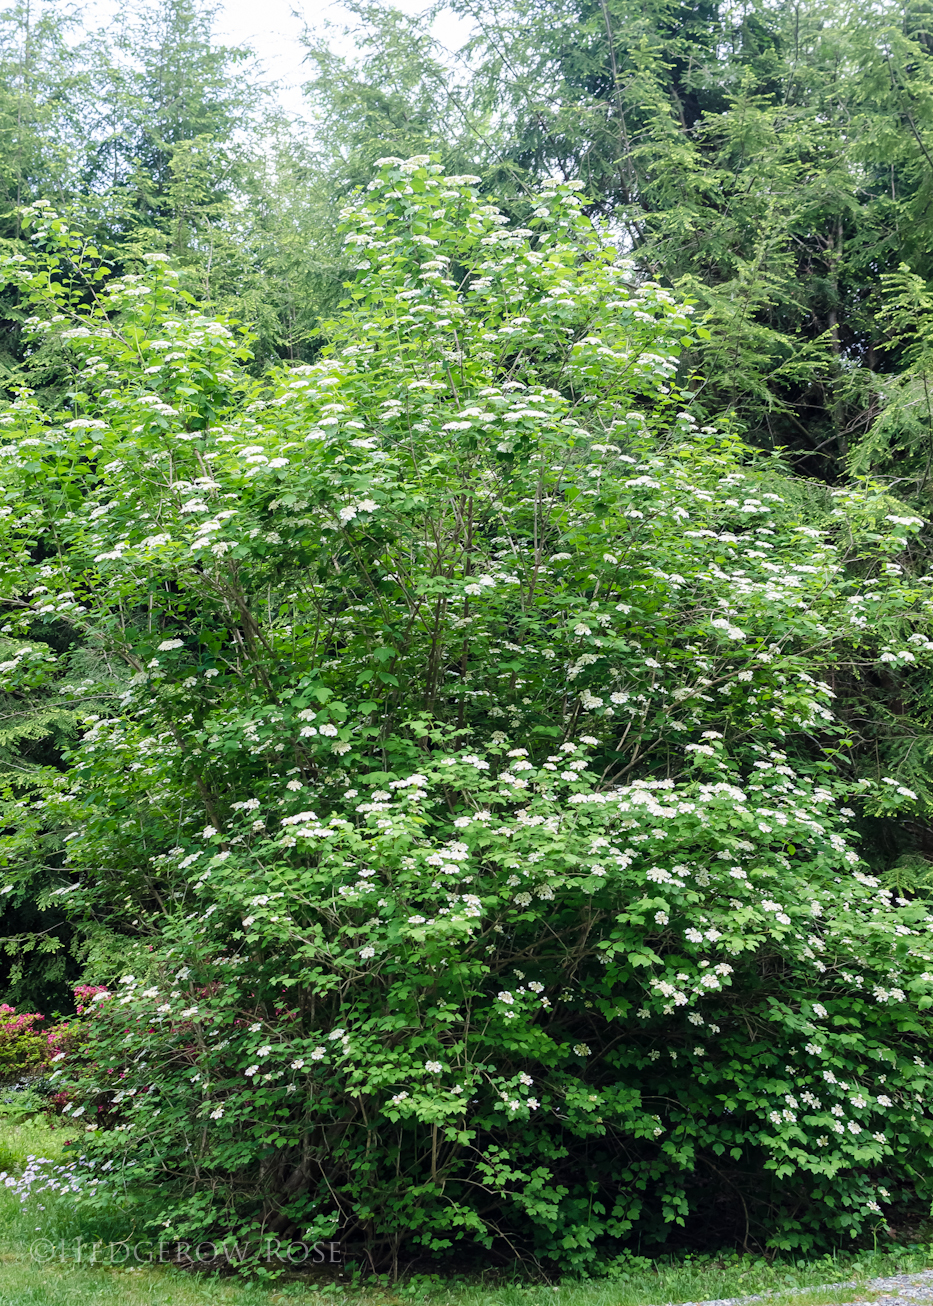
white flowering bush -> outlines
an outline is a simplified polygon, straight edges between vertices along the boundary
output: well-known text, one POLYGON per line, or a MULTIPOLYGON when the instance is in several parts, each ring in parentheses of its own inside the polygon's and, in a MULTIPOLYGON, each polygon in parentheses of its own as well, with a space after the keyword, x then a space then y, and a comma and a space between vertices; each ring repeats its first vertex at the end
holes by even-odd
POLYGON ((40 255, 5 271, 34 306, 33 330, 74 362, 74 411, 50 417, 26 394, 3 413, 6 693, 27 693, 41 677, 87 713, 82 740, 11 818, 3 849, 14 894, 29 892, 29 850, 40 845, 62 870, 54 896, 86 930, 97 993, 82 1054, 56 1069, 70 1117, 90 1120, 74 1200, 105 1201, 124 1185, 159 1193, 153 1223, 165 1237, 341 1237, 375 1267, 465 1243, 579 1268, 636 1234, 646 1247, 718 1204, 724 1235, 801 1248, 873 1234, 888 1204, 929 1201, 933 952, 925 903, 896 898, 868 873, 850 824, 860 812, 896 813, 916 800, 896 779, 859 778, 836 692, 861 677, 930 666, 929 589, 902 571, 906 543, 921 524, 872 487, 839 492, 823 517, 806 519, 775 463, 757 458, 731 433, 697 427, 675 384, 678 352, 693 337, 689 306, 634 274, 588 223, 573 187, 554 183, 535 200, 527 228, 514 228, 462 178, 418 160, 389 160, 345 220, 360 265, 321 361, 252 376, 245 337, 193 314, 162 261, 140 276, 109 277, 95 252, 43 208, 34 217, 40 255), (107 667, 107 691, 33 636, 37 621, 57 622, 107 667))

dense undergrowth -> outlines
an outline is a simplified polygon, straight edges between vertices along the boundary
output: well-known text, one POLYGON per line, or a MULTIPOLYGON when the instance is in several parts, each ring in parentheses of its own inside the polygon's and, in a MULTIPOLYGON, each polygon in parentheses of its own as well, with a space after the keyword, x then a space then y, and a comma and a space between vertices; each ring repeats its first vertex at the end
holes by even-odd
MULTIPOLYGON (((921 1271, 930 1266, 930 1248, 922 1242, 812 1258, 731 1253, 646 1258, 628 1253, 596 1268, 595 1275, 553 1281, 486 1267, 472 1273, 439 1273, 427 1266, 409 1267, 398 1281, 370 1273, 353 1260, 338 1266, 295 1266, 272 1259, 242 1275, 235 1264, 224 1271, 194 1273, 173 1262, 178 1246, 160 1244, 145 1237, 142 1207, 126 1203, 108 1212, 79 1212, 66 1200, 23 1200, 9 1186, 0 1186, 0 1290, 9 1301, 62 1306, 100 1306, 158 1301, 161 1306, 191 1306, 219 1302, 239 1306, 263 1306, 276 1301, 335 1301, 366 1306, 420 1300, 455 1306, 485 1306, 491 1299, 501 1306, 653 1306, 660 1302, 693 1302, 765 1293, 800 1306, 832 1306, 853 1296, 844 1284, 857 1285, 860 1301, 872 1297, 864 1282, 874 1276, 921 1271)), ((0 1102, 0 1169, 9 1180, 19 1179, 37 1155, 64 1164, 74 1144, 73 1131, 49 1126, 43 1115, 43 1095, 24 1090, 4 1093, 0 1102)))

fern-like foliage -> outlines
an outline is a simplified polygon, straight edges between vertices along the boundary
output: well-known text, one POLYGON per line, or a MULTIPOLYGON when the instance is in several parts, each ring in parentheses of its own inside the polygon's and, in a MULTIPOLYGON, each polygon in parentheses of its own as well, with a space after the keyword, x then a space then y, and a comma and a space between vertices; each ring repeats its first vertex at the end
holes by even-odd
POLYGON ((880 877, 883 885, 901 897, 917 897, 925 899, 933 898, 933 861, 918 853, 908 853, 899 857, 891 867, 880 877))

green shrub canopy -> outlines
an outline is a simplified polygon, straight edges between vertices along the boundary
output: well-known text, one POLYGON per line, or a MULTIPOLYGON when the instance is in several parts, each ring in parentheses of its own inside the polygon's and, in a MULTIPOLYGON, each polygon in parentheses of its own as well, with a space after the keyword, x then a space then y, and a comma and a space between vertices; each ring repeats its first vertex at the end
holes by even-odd
POLYGON ((84 1201, 129 1185, 158 1186, 161 1236, 342 1236, 378 1265, 463 1242, 576 1268, 637 1234, 645 1247, 716 1212, 726 1235, 792 1248, 834 1243, 876 1229, 888 1191, 928 1198, 932 1132, 927 1047, 933 976, 927 907, 894 896, 864 871, 850 823, 857 812, 894 812, 914 795, 894 782, 854 778, 833 694, 882 665, 899 676, 930 659, 928 586, 908 579, 896 560, 920 523, 874 487, 810 494, 728 432, 695 424, 676 360, 696 336, 689 305, 642 281, 587 218, 573 185, 546 186, 516 229, 463 178, 420 159, 389 160, 344 219, 360 265, 320 361, 254 376, 237 326, 196 316, 160 257, 140 276, 111 277, 96 251, 42 205, 33 212, 37 256, 7 260, 6 275, 33 304, 32 330, 75 364, 72 412, 49 422, 28 394, 4 412, 4 582, 19 605, 4 632, 3 688, 17 695, 44 681, 72 704, 101 703, 67 761, 4 839, 12 893, 28 892, 32 846, 54 850, 63 868, 53 894, 86 929, 98 983, 86 1047, 57 1073, 73 1094, 66 1111, 87 1120, 84 1201), (40 619, 74 631, 99 659, 83 679, 31 633, 40 619))

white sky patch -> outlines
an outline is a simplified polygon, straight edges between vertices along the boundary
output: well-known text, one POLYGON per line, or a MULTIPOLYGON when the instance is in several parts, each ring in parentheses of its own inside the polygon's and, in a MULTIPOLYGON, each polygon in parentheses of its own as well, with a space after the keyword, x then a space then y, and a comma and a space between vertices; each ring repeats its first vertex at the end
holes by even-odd
MULTIPOLYGON (((313 68, 304 62, 306 51, 300 37, 305 26, 324 36, 339 53, 348 56, 353 52, 352 39, 343 38, 342 29, 358 21, 338 3, 316 4, 311 0, 244 0, 222 0, 218 5, 214 31, 219 44, 250 46, 257 57, 267 84, 277 83, 276 100, 287 112, 299 118, 308 115, 300 87, 313 75, 313 68)), ((449 11, 442 11, 431 26, 431 33, 440 44, 453 51, 465 43, 470 25, 449 11)), ((121 9, 120 0, 91 0, 77 10, 84 26, 91 28, 111 22, 121 9)), ((394 7, 415 16, 425 8, 423 0, 396 0, 394 7)))

